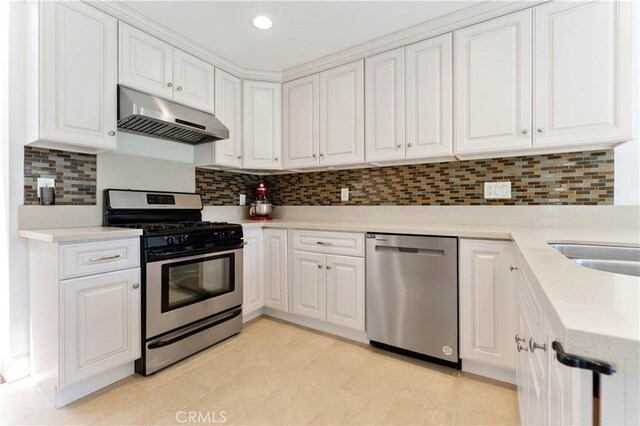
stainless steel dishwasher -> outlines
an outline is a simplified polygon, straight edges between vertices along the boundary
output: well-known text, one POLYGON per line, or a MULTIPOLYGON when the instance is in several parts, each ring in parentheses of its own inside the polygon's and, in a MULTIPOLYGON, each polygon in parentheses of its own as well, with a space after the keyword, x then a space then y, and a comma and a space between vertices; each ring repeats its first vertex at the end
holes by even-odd
POLYGON ((391 350, 410 351, 409 355, 422 356, 459 368, 458 335, 458 281, 457 238, 383 234, 368 233, 366 241, 366 320, 368 337, 372 345, 391 350))

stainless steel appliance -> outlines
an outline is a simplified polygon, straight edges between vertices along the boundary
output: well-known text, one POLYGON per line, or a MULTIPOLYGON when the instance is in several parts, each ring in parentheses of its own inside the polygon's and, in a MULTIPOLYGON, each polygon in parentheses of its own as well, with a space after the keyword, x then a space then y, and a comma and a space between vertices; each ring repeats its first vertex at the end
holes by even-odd
POLYGON ((192 144, 197 144, 229 138, 229 131, 214 115, 122 86, 118 86, 118 105, 117 126, 121 131, 152 136, 156 138, 160 138, 192 144))
POLYGON ((143 279, 142 358, 136 362, 136 371, 147 375, 242 331, 242 309, 243 234, 241 225, 201 221, 202 200, 199 194, 107 189, 105 193, 105 225, 142 229, 141 246, 142 273, 143 279))
POLYGON ((383 234, 369 233, 366 240, 366 313, 367 333, 372 345, 393 350, 407 351, 411 355, 425 357, 456 367, 460 366, 458 347, 458 281, 457 238, 383 234))

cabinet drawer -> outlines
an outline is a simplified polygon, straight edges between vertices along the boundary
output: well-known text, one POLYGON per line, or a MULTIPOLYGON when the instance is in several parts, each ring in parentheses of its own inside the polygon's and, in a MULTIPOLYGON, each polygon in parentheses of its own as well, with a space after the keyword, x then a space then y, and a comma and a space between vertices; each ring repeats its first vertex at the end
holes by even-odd
POLYGON ((73 244, 65 244, 60 246, 60 259, 59 278, 64 279, 89 275, 106 272, 132 268, 140 265, 140 242, 139 238, 134 238, 130 239, 125 239, 73 244))
POLYGON ((322 253, 353 256, 364 257, 364 235, 359 233, 330 232, 324 231, 293 230, 293 250, 302 250, 322 253))

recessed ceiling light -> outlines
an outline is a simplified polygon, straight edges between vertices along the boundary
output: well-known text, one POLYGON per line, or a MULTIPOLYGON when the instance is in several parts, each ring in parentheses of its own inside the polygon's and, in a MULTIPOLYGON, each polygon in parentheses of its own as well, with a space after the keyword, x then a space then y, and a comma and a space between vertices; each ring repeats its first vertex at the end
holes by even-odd
POLYGON ((260 15, 262 16, 257 16, 252 20, 253 24, 256 28, 264 30, 269 29, 271 28, 273 24, 271 19, 269 17, 260 15))

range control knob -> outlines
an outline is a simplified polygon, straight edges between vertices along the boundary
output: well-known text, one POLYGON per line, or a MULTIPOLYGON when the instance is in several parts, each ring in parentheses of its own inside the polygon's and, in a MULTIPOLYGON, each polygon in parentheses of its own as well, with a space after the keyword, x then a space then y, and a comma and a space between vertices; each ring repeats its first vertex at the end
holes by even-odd
POLYGON ((175 237, 171 236, 167 236, 169 237, 166 237, 166 242, 168 245, 172 245, 175 244, 175 237))

